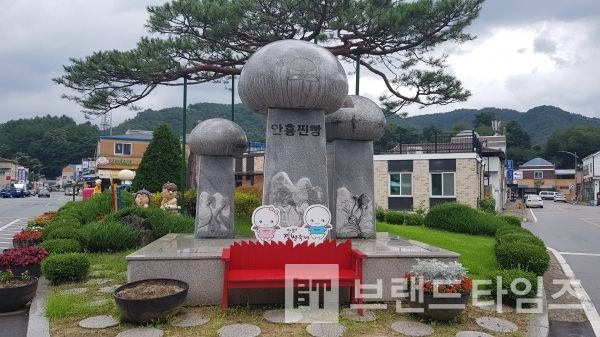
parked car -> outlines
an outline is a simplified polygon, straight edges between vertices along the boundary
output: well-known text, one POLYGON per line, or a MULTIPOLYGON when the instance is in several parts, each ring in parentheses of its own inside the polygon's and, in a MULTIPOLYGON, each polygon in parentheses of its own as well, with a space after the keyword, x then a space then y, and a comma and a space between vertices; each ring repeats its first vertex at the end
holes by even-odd
POLYGON ((560 192, 550 191, 543 191, 539 192, 539 195, 542 199, 547 200, 553 200, 555 195, 559 193, 560 192))
POLYGON ((565 202, 565 203, 567 202, 566 197, 565 195, 561 193, 557 193, 554 197, 554 202, 561 201, 561 202, 565 202))
POLYGON ((3 188, 0 192, 0 197, 4 198, 8 198, 11 197, 10 192, 10 188, 3 188))
POLYGON ((69 196, 67 195, 73 195, 73 189, 71 188, 66 188, 64 189, 65 195, 69 196))
POLYGON ((25 197, 25 190, 21 188, 10 187, 6 193, 2 195, 5 198, 21 198, 25 197))
POLYGON ((23 193, 25 197, 30 197, 32 194, 30 190, 23 190, 23 193))
POLYGON ((46 189, 43 189, 39 191, 38 196, 39 197, 46 197, 50 198, 51 194, 50 196, 50 191, 46 189))
POLYGON ((537 207, 543 208, 543 199, 539 196, 533 195, 529 195, 525 201, 525 204, 526 208, 537 207))

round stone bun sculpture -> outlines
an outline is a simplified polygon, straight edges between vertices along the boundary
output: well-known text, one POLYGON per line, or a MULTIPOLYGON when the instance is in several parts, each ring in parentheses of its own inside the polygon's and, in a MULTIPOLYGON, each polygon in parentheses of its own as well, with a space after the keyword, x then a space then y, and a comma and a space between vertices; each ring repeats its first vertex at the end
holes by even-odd
POLYGON ((237 124, 228 120, 220 118, 215 118, 203 121, 196 126, 189 135, 188 142, 191 151, 197 155, 224 156, 238 156, 243 154, 247 148, 247 138, 242 128, 237 124))
POLYGON ((362 96, 348 95, 344 106, 334 113, 325 116, 326 140, 329 142, 337 139, 342 140, 352 140, 375 141, 382 137, 385 131, 386 121, 384 114, 380 107, 373 101, 362 96))
POLYGON ((348 92, 348 86, 347 77, 341 64, 334 55, 324 48, 313 43, 297 40, 281 40, 266 45, 253 54, 242 69, 238 85, 239 96, 244 104, 251 110, 260 114, 267 115, 267 108, 290 108, 321 109, 328 113, 333 113, 341 107, 348 92))

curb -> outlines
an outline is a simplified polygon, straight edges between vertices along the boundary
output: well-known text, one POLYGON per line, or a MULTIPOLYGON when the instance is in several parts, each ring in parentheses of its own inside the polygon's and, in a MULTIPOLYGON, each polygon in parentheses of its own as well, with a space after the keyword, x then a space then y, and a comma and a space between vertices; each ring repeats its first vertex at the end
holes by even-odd
POLYGON ((545 290, 542 283, 539 287, 539 289, 543 295, 542 298, 542 313, 536 313, 532 315, 526 337, 547 337, 549 334, 549 327, 548 308, 545 290))
POLYGON ((30 307, 27 333, 27 337, 50 337, 48 318, 45 316, 46 306, 49 291, 48 286, 48 281, 43 277, 39 277, 38 286, 35 297, 33 299, 30 307))
POLYGON ((600 316, 597 311, 589 296, 579 281, 575 279, 575 276, 572 270, 560 253, 553 248, 547 247, 553 254, 560 266, 562 271, 569 280, 573 281, 572 286, 573 289, 577 294, 580 300, 581 305, 590 323, 595 334, 598 336, 600 335, 600 316))

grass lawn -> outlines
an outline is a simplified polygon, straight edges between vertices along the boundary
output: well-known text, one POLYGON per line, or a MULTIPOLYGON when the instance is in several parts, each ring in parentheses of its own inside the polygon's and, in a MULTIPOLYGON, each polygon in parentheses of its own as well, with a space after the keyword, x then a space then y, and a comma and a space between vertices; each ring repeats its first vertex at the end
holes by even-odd
POLYGON ((486 236, 478 236, 449 232, 423 227, 415 226, 393 225, 385 223, 377 222, 377 232, 388 232, 409 239, 418 241, 441 248, 461 254, 459 261, 465 267, 469 269, 469 276, 475 279, 481 279, 489 273, 500 268, 496 260, 494 253, 495 238, 486 236))

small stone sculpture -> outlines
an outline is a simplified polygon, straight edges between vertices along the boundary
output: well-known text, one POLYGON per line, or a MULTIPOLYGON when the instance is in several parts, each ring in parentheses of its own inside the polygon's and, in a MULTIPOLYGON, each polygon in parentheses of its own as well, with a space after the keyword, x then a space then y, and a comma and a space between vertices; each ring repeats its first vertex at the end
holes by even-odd
POLYGON ((138 190, 134 195, 134 201, 136 205, 141 206, 145 208, 148 208, 151 200, 151 195, 149 191, 145 190, 138 190))
POLYGON ((94 194, 102 193, 101 182, 103 182, 99 179, 98 178, 95 182, 94 194))
POLYGON ((176 210, 181 208, 177 204, 177 185, 173 183, 168 182, 163 185, 162 190, 162 199, 160 208, 164 210, 176 210))

